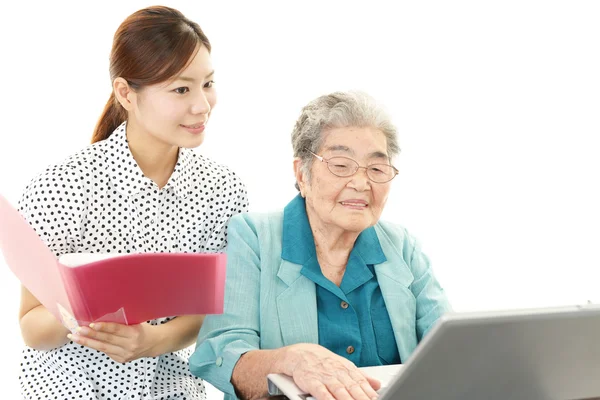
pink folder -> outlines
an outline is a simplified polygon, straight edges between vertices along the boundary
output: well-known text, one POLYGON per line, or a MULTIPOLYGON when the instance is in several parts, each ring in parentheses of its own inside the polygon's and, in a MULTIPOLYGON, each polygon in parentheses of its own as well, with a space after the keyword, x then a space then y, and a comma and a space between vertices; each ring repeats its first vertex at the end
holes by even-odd
POLYGON ((58 319, 69 329, 99 321, 117 322, 130 325, 162 317, 195 314, 219 314, 223 312, 226 258, 224 253, 147 253, 122 255, 73 267, 61 264, 22 216, 4 197, 0 195, 0 248, 9 267, 25 287, 58 319))

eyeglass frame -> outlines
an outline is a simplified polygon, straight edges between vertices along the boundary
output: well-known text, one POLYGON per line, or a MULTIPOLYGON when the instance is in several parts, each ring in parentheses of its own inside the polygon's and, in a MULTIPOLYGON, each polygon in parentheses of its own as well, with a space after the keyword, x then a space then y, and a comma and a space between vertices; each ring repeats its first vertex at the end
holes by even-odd
POLYGON ((390 182, 399 174, 399 170, 394 166, 390 164, 373 164, 369 166, 365 167, 361 166, 357 161, 351 158, 342 156, 335 156, 328 159, 325 158, 316 154, 310 150, 307 149, 310 153, 320 161, 326 163, 328 171, 332 173, 335 176, 345 178, 353 176, 357 173, 359 169, 365 169, 367 177, 371 182, 381 184, 390 182), (329 161, 333 158, 344 158, 350 160, 356 164, 356 168, 354 172, 350 175, 342 176, 336 174, 331 170, 329 166, 329 161), (374 181, 368 173, 369 168, 375 165, 385 165, 392 168, 395 172, 393 176, 389 180, 382 182, 374 181))

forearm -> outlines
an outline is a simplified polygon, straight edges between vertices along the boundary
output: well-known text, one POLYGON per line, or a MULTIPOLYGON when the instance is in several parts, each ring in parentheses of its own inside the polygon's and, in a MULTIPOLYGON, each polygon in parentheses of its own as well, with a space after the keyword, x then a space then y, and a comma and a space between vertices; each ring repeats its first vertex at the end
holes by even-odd
POLYGON ((242 355, 234 367, 231 378, 231 382, 235 389, 238 396, 243 399, 249 400, 266 397, 268 396, 267 377, 268 373, 287 373, 284 370, 285 361, 284 361, 287 347, 274 350, 256 350, 250 351, 242 355))
POLYGON ((22 336, 26 345, 37 350, 50 350, 61 346, 69 342, 67 335, 69 332, 42 304, 28 311, 28 312, 20 318, 20 327, 22 336))
POLYGON ((185 316, 180 316, 164 324, 158 325, 153 327, 154 331, 154 344, 152 348, 150 356, 154 357, 173 352, 183 349, 194 344, 201 326, 204 319, 204 315, 189 315, 185 316))

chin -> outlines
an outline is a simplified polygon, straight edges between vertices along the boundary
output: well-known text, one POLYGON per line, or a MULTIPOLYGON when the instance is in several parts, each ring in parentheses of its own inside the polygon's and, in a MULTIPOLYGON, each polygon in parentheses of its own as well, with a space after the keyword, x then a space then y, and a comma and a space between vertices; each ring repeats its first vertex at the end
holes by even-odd
POLYGON ((198 136, 200 137, 194 137, 190 139, 182 141, 181 142, 179 146, 180 147, 192 149, 200 146, 204 141, 204 134, 202 134, 198 136))
POLYGON ((373 225, 366 221, 362 220, 360 221, 347 220, 340 224, 340 225, 344 230, 354 232, 361 232, 366 229, 373 225))

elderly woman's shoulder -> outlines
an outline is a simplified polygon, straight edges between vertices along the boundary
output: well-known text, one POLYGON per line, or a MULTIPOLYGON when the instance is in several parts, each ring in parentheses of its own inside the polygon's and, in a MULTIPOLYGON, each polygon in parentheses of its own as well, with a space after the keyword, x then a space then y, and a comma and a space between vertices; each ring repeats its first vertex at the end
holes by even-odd
POLYGON ((228 230, 247 231, 248 233, 252 232, 256 236, 261 237, 267 235, 271 236, 276 235, 281 235, 283 228, 283 210, 270 212, 251 212, 241 213, 231 217, 228 230))
POLYGON ((402 225, 388 221, 380 220, 374 227, 381 243, 396 249, 401 253, 405 253, 407 251, 411 251, 415 249, 415 247, 420 247, 418 240, 402 225))
POLYGON ((408 231, 405 227, 399 224, 390 221, 380 220, 375 226, 377 233, 382 233, 391 238, 398 239, 404 239, 411 236, 408 231))

